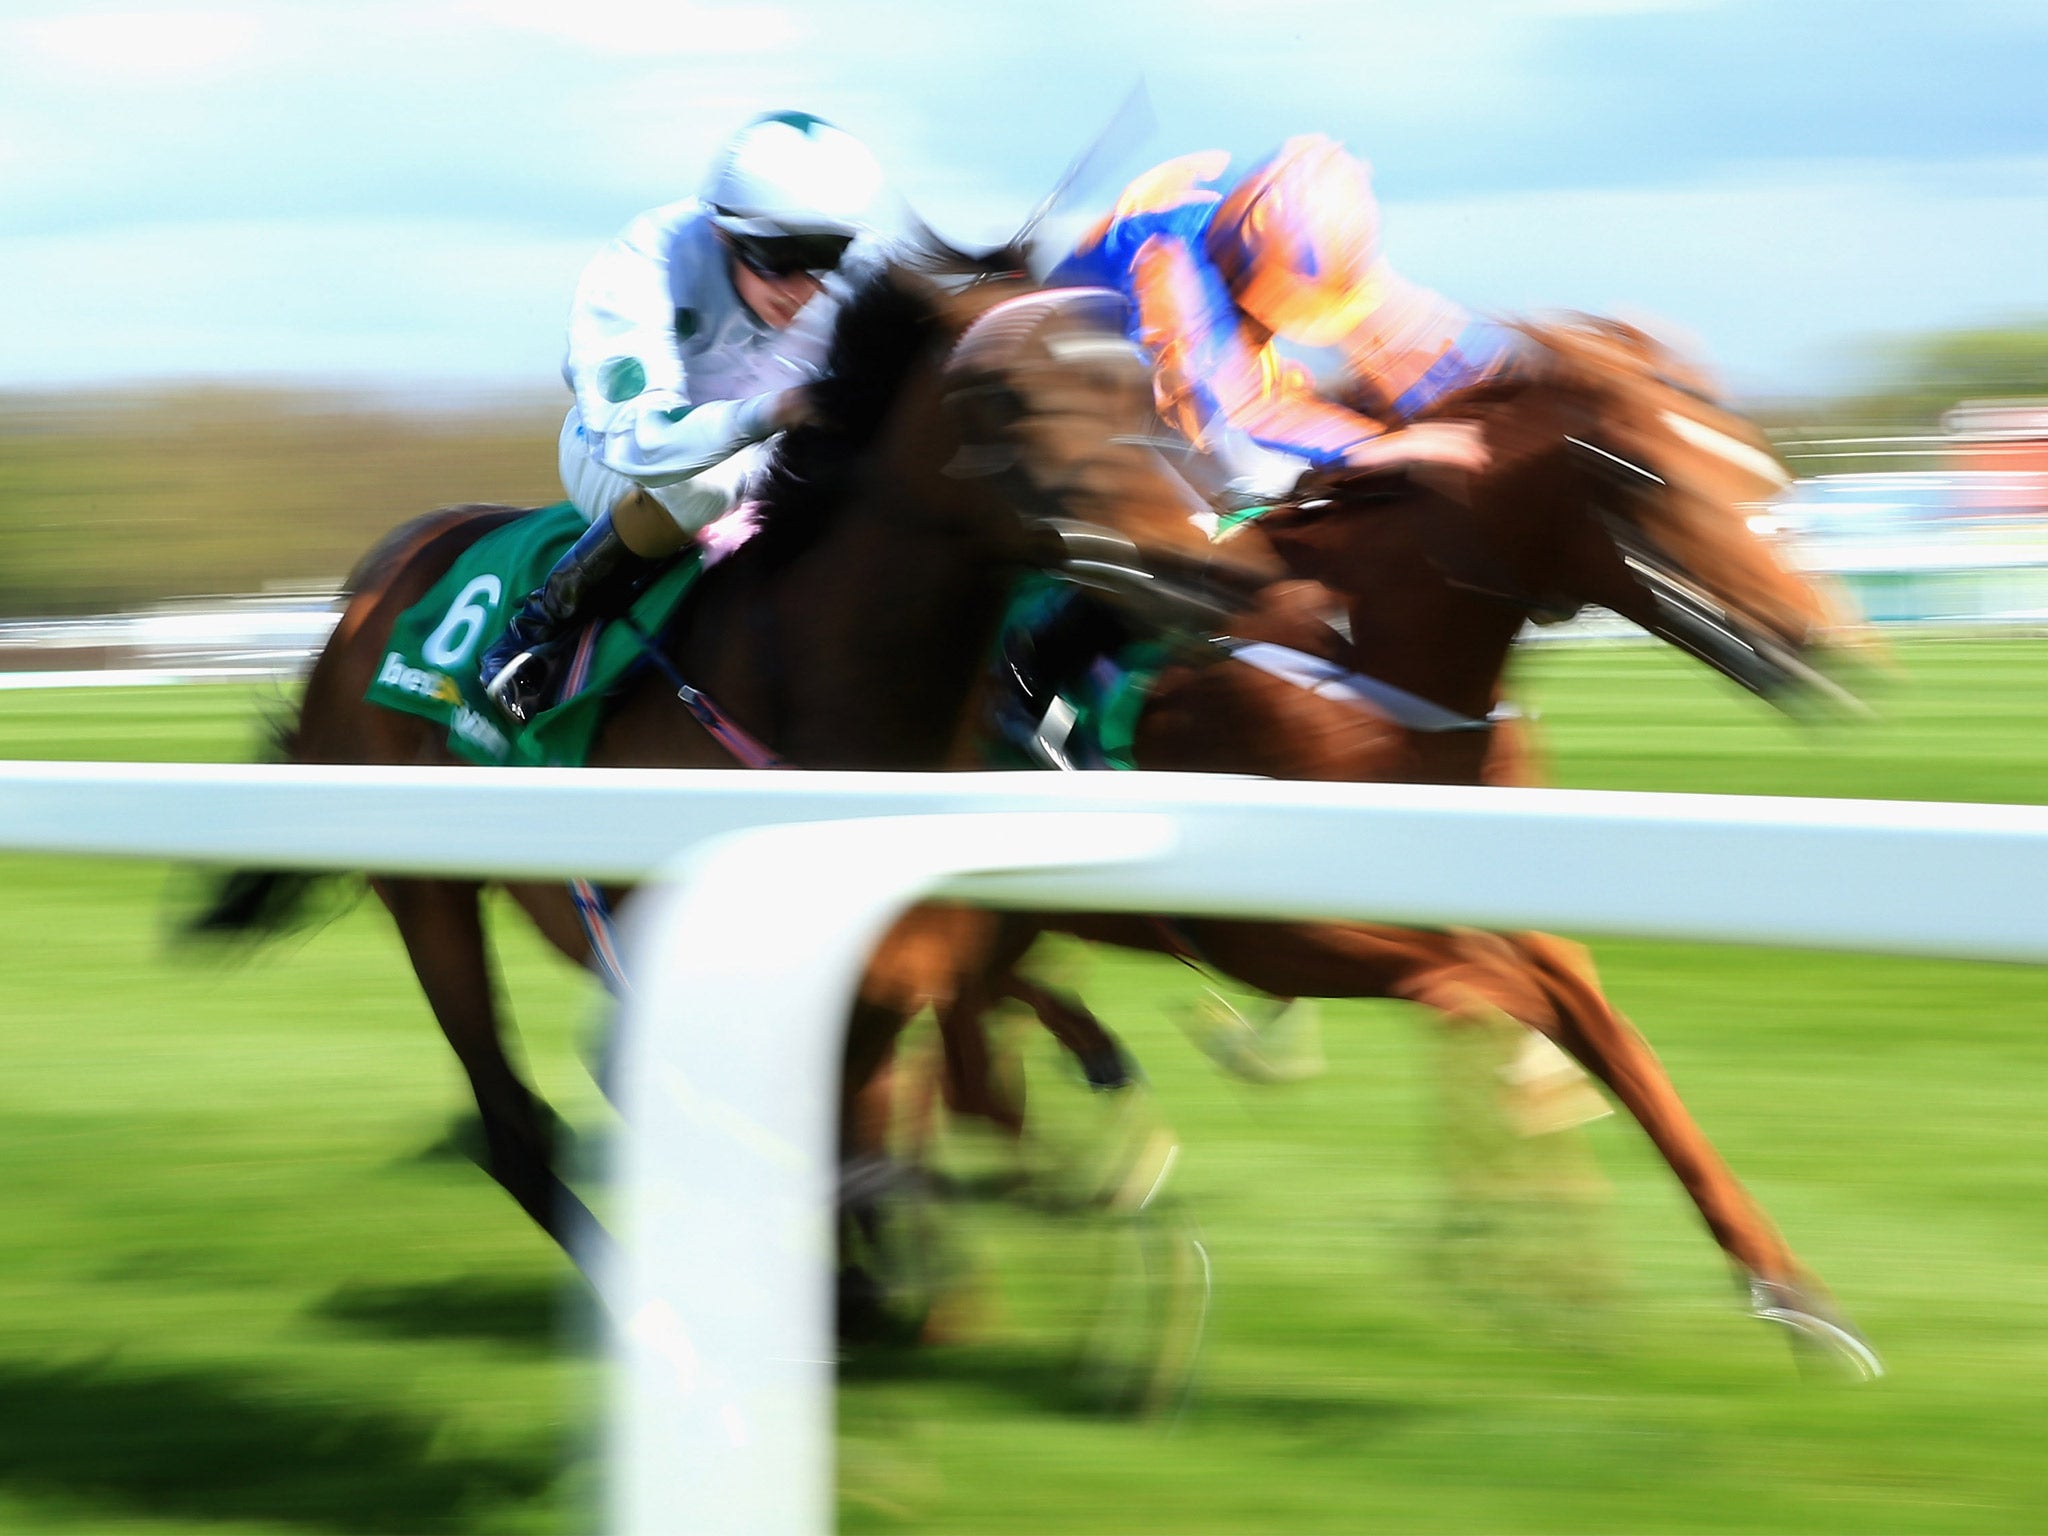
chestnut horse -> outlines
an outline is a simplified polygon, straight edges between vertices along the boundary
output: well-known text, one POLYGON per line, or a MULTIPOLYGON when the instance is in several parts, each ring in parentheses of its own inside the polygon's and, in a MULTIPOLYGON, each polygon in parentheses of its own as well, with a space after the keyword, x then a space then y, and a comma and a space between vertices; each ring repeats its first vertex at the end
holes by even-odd
MULTIPOLYGON (((1782 707, 1852 702, 1807 659, 1837 621, 1827 597, 1787 570, 1748 525, 1747 512, 1784 482, 1755 429, 1713 402, 1677 361, 1640 332, 1608 321, 1527 327, 1531 353, 1511 375, 1444 401, 1429 419, 1468 423, 1483 435, 1492 462, 1462 497, 1448 498, 1386 474, 1319 479, 1255 525, 1290 573, 1343 596, 1343 614, 1272 604, 1233 629, 1226 665, 1169 667, 1154 684, 1134 735, 1139 767, 1329 780, 1505 784, 1533 781, 1520 731, 1497 721, 1512 644, 1526 620, 1557 620, 1593 603, 1612 610, 1782 707)), ((1361 924, 1023 915, 984 919, 986 951, 938 998, 949 1100, 1015 1126, 1021 1109, 994 1093, 979 1015, 1007 993, 1032 1004, 1098 1083, 1118 1076, 1116 1045, 1084 1009, 1012 973, 1044 928, 1193 960, 1278 997, 1394 997, 1422 1004, 1447 1024, 1475 1027, 1508 1018, 1553 1040, 1603 1083, 1649 1135, 1748 1284, 1754 1310, 1864 1376, 1881 1367, 1696 1125, 1646 1041, 1604 997, 1585 950, 1549 935, 1420 930, 1361 924)))
MULTIPOLYGON (((726 719, 792 766, 887 769, 938 768, 962 737, 981 666, 1018 573, 1086 555, 1092 583, 1103 581, 1102 546, 1114 546, 1142 563, 1125 573, 1156 614, 1160 587, 1178 588, 1204 617, 1215 609, 1211 588, 1243 593, 1257 578, 1218 559, 1188 518, 1200 501, 1140 432, 1149 417, 1149 375, 1101 293, 1024 294, 1016 285, 976 284, 951 295, 914 273, 896 267, 865 277, 838 317, 825 377, 816 385, 821 422, 786 433, 760 492, 760 532, 702 575, 650 664, 622 685, 588 759, 592 766, 731 766, 729 752, 678 699, 678 677, 716 703, 726 719)), ((372 876, 371 884, 394 918, 426 999, 468 1077, 483 1122, 490 1173, 543 1229, 573 1251, 602 1252, 605 1241, 588 1209, 556 1172, 550 1114, 507 1055, 475 879, 372 876)), ((390 534, 356 569, 338 626, 313 667, 281 750, 290 762, 325 764, 453 762, 438 726, 364 702, 394 624, 478 538, 524 514, 514 508, 464 505, 429 514, 390 534)), ((264 932, 287 920, 311 877, 249 870, 223 879, 194 929, 202 933, 264 932)), ((580 966, 592 964, 592 943, 566 886, 517 882, 505 887, 546 938, 580 966)), ((877 1053, 856 1030, 849 1078, 857 1082, 877 1053)))

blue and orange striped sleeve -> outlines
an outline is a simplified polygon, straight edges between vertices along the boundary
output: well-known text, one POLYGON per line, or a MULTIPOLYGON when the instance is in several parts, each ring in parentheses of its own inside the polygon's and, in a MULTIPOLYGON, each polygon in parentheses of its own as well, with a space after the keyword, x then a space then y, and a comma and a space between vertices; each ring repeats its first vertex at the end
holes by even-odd
POLYGON ((1283 361, 1271 345, 1254 342, 1214 268, 1199 260, 1182 239, 1158 233, 1142 243, 1132 264, 1131 280, 1140 340, 1155 359, 1155 394, 1162 417, 1197 442, 1218 417, 1264 447, 1327 464, 1341 460, 1348 451, 1384 433, 1381 423, 1319 396, 1304 370, 1283 361))

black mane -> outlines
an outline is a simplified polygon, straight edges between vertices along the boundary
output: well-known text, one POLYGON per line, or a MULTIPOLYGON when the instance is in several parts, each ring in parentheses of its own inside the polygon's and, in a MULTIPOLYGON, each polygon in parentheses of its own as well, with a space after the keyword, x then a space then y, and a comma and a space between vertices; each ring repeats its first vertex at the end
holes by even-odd
POLYGON ((945 313, 947 280, 969 284, 1028 275, 1027 249, 1013 244, 979 251, 956 246, 924 227, 910 244, 898 247, 890 260, 863 270, 837 315, 823 376, 812 385, 819 421, 783 434, 756 493, 762 505, 762 528, 741 551, 749 560, 780 566, 809 546, 856 487, 861 468, 909 377, 924 356, 953 340, 945 313))
POLYGON ((898 394, 921 359, 949 339, 938 288, 900 267, 882 266, 861 276, 837 315, 824 373, 811 387, 819 420, 786 432, 777 444, 757 493, 762 506, 762 529, 745 547, 749 559, 782 564, 809 545, 855 486, 861 466, 880 434, 898 394))

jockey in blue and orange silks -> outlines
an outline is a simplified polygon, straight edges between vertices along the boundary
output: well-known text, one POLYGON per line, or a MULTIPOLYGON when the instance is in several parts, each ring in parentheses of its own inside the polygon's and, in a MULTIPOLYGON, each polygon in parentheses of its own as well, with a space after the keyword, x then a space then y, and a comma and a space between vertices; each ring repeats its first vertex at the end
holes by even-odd
MULTIPOLYGON (((1397 469, 1453 497, 1486 462, 1484 443, 1471 425, 1412 420, 1443 395, 1487 378, 1507 364, 1518 337, 1394 273, 1379 253, 1377 212, 1365 166, 1327 137, 1293 138, 1233 183, 1223 183, 1229 156, 1218 150, 1169 160, 1130 183, 1114 208, 1047 277, 1050 285, 1113 289, 1129 302, 1129 334, 1151 357, 1160 418, 1221 463, 1238 506, 1278 500, 1305 466, 1397 469), (1305 367, 1279 354, 1277 339, 1337 351, 1346 377, 1333 398, 1319 391, 1305 367)), ((1001 642, 1004 683, 994 702, 995 725, 1028 760, 1070 767, 1087 757, 1068 737, 1077 715, 1064 696, 1130 639, 1117 615, 1084 595, 1067 590, 1014 617, 1001 642)))
MULTIPOLYGON (((1245 443, 1318 467, 1348 464, 1470 472, 1484 463, 1476 435, 1457 428, 1403 427, 1432 402, 1499 369, 1514 348, 1514 335, 1393 272, 1378 250, 1378 217, 1366 167, 1329 138, 1311 135, 1291 139, 1236 181, 1222 185, 1229 159, 1221 150, 1183 156, 1152 169, 1127 186, 1114 209, 1048 277, 1053 286, 1102 286, 1122 293, 1131 305, 1130 333, 1154 360, 1156 400, 1163 420, 1234 467, 1245 443), (1338 352, 1346 377, 1334 398, 1319 391, 1304 367, 1279 355, 1276 338, 1338 352)), ((1269 466, 1260 478, 1277 490, 1269 466)))

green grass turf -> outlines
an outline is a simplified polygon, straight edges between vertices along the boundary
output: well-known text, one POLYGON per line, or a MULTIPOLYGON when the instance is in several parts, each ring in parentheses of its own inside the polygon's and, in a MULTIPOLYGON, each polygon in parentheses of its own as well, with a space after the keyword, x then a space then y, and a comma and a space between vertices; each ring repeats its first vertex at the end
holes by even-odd
MULTIPOLYGON (((1742 1316, 1718 1255, 1637 1133, 1609 1119, 1586 1133, 1613 1188, 1604 1206, 1533 1208, 1474 1231, 1446 1201, 1437 1108, 1441 1046, 1393 1004, 1329 1006, 1325 1077, 1261 1093, 1220 1080, 1167 1020, 1189 989, 1170 965, 1069 950, 1055 960, 1134 1046, 1186 1148, 1175 1179, 1218 1265, 1212 1332, 1188 1410, 1172 1423, 1132 1422, 1088 1410, 1064 1373, 1089 1275, 1081 1238, 1050 1217, 991 1203, 962 1208, 953 1236, 977 1300, 961 1343, 853 1365, 840 1391, 842 1524, 870 1531, 2039 1531, 2048 1517, 2040 1441, 2048 1390, 2048 974, 2026 968, 1606 942, 1596 947, 1614 996, 1644 1025, 1703 1124, 1890 1360, 1892 1378, 1862 1391, 1802 1384, 1779 1338, 1742 1316)), ((599 1377, 580 1294, 547 1246, 461 1155, 463 1091, 381 915, 366 903, 317 933, 230 967, 165 953, 166 872, 148 865, 0 858, 0 1530, 71 1532, 541 1531, 590 1528, 599 1377)), ((1984 640, 1902 645, 1877 724, 1812 731, 1786 725, 1665 653, 1623 648, 1539 652, 1524 667, 1561 783, 1619 787, 2048 800, 2047 643, 1984 640)), ((234 760, 253 738, 253 697, 238 688, 0 694, 0 752, 18 756, 234 760)), ((594 1008, 591 991, 507 922, 503 965, 536 1076, 574 1122, 605 1124, 576 1057, 594 1008)), ((1046 1074, 1032 1083, 1047 1125, 1077 1137, 1104 1107, 1046 1074)))

